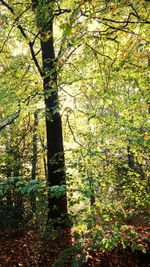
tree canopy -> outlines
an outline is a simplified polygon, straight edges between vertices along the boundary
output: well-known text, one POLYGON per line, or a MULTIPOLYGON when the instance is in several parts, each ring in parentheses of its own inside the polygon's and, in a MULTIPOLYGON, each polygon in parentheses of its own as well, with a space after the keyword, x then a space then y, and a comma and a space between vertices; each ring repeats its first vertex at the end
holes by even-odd
MULTIPOLYGON (((122 232, 139 217, 139 224, 143 219, 147 224, 150 198, 149 161, 150 144, 149 125, 150 104, 149 89, 150 47, 149 33, 150 16, 150 2, 142 0, 138 1, 124 0, 75 0, 34 0, 30 1, 16 0, 0 0, 1 7, 0 22, 1 53, 0 64, 1 80, 0 99, 0 212, 7 210, 4 222, 0 220, 0 228, 12 227, 8 222, 11 216, 13 227, 21 232, 27 225, 33 225, 38 222, 39 231, 48 231, 53 235, 53 229, 76 227, 80 239, 84 243, 88 239, 92 240, 92 249, 99 248, 103 250, 112 249, 120 243, 124 249, 128 245, 122 232)), ((146 249, 141 243, 134 246, 132 242, 131 247, 146 249)), ((128 234, 130 238, 132 234, 129 230, 128 234)))

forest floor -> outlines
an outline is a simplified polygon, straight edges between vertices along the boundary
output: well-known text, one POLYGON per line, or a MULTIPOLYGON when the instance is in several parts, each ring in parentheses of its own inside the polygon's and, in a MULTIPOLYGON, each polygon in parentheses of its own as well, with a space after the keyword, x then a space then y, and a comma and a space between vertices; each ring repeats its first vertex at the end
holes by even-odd
MULTIPOLYGON (((40 239, 38 235, 34 230, 29 230, 23 235, 19 237, 0 237, 0 267, 51 267, 61 253, 63 255, 63 250, 72 246, 72 236, 67 232, 64 237, 60 237, 54 240, 49 240, 45 238, 40 239)), ((140 251, 136 251, 133 253, 130 248, 123 249, 119 246, 112 251, 107 252, 103 252, 96 250, 92 251, 86 255, 86 260, 80 265, 74 262, 71 266, 71 262, 74 257, 78 258, 78 255, 74 253, 70 254, 67 258, 67 262, 65 263, 65 267, 81 267, 79 266, 88 267, 150 267, 150 246, 147 242, 147 254, 140 251)), ((150 237, 150 227, 139 227, 137 230, 140 234, 145 236, 150 237)), ((62 267, 61 263, 59 263, 55 266, 62 267)))

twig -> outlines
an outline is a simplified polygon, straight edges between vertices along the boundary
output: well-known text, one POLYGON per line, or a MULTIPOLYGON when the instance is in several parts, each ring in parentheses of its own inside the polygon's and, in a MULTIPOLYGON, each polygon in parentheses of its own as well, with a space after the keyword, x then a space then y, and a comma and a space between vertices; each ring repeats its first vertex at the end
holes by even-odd
POLYGON ((72 110, 69 110, 67 114, 67 120, 68 126, 73 138, 74 142, 78 144, 80 146, 84 148, 85 148, 82 144, 77 141, 73 131, 70 124, 69 117, 69 112, 72 110))

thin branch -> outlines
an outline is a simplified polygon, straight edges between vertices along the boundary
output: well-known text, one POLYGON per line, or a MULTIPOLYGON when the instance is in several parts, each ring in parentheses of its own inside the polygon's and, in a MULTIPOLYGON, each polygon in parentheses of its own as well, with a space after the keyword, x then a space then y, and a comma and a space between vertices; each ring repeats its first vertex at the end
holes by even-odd
POLYGON ((73 138, 74 142, 78 144, 80 146, 84 148, 85 148, 82 144, 77 141, 73 131, 70 124, 69 117, 69 112, 72 110, 69 110, 67 114, 67 122, 68 126, 73 138))
POLYGON ((6 43, 7 43, 8 40, 12 30, 13 30, 13 29, 15 25, 12 25, 5 40, 2 45, 1 50, 0 48, 0 53, 2 53, 6 43))
POLYGON ((0 1, 10 12, 14 14, 14 12, 13 8, 8 5, 10 4, 7 4, 4 0, 0 0, 0 1))
POLYGON ((5 41, 4 42, 0 51, 0 54, 3 50, 5 45, 9 38, 11 32, 15 26, 15 24, 18 20, 19 22, 19 20, 24 13, 28 10, 30 10, 28 9, 32 6, 30 4, 30 6, 26 8, 26 9, 21 12, 21 14, 18 14, 20 15, 16 18, 15 18, 14 22, 9 31, 5 41))
POLYGON ((130 7, 131 5, 131 7, 135 13, 134 13, 136 17, 140 19, 140 17, 137 11, 134 7, 133 4, 129 4, 130 7))
POLYGON ((112 61, 114 61, 110 56, 103 54, 98 51, 88 44, 86 42, 86 46, 90 48, 94 53, 95 54, 99 54, 101 56, 106 57, 112 61))
MULTIPOLYGON (((28 44, 30 49, 31 55, 36 67, 37 67, 38 71, 39 72, 42 77, 43 75, 43 73, 41 68, 36 57, 36 55, 34 49, 34 42, 29 41, 28 44)), ((18 23, 17 27, 20 31, 23 37, 27 40, 29 40, 29 39, 23 27, 19 24, 18 23)), ((0 0, 0 1, 12 14, 16 14, 15 13, 12 7, 7 4, 4 0, 0 0)))
POLYGON ((19 102, 19 107, 17 112, 16 113, 13 117, 10 117, 5 119, 4 124, 3 122, 1 126, 0 124, 0 131, 4 128, 11 124, 12 123, 19 117, 21 110, 20 104, 19 102))
POLYGON ((55 11, 54 12, 54 17, 57 16, 58 16, 65 13, 70 13, 71 11, 71 9, 60 9, 55 11))
MULTIPOLYGON (((109 18, 104 18, 106 17, 100 18, 96 16, 92 16, 91 19, 94 19, 100 22, 105 21, 114 23, 125 24, 123 27, 127 26, 129 24, 134 24, 141 23, 150 24, 150 21, 146 20, 144 20, 140 17, 135 9, 134 10, 132 5, 130 5, 134 11, 135 12, 130 12, 126 20, 116 20, 109 18), (131 15, 137 18, 139 20, 137 21, 131 21, 130 19, 131 15)), ((81 16, 87 17, 87 19, 90 15, 90 11, 89 14, 85 14, 88 12, 82 12, 84 11, 80 10, 81 14, 81 16)))

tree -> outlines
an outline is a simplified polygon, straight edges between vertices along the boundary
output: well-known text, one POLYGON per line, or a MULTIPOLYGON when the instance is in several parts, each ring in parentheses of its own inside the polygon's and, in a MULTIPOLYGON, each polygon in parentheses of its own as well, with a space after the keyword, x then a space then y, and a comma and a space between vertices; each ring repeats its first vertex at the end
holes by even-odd
MULTIPOLYGON (((148 17, 149 9, 149 4, 142 1, 131 3, 125 0, 119 1, 78 1, 35 1, 16 5, 17 1, 7 3, 1 0, 2 4, 10 11, 13 27, 8 30, 2 48, 4 47, 14 27, 15 40, 25 40, 24 45, 30 49, 32 59, 31 72, 34 76, 33 61, 38 71, 38 85, 37 96, 40 90, 40 84, 43 84, 46 117, 48 182, 50 186, 48 221, 54 219, 57 226, 57 218, 67 214, 67 206, 65 186, 66 182, 63 140, 62 135, 62 125, 58 95, 58 89, 61 88, 65 97, 70 99, 64 108, 66 119, 66 136, 72 153, 68 154, 68 162, 79 161, 77 177, 81 185, 81 195, 90 200, 93 206, 97 200, 102 201, 103 195, 110 197, 108 193, 110 189, 115 193, 125 183, 130 190, 132 184, 140 183, 139 174, 145 178, 148 171, 146 166, 147 158, 147 114, 141 106, 149 103, 147 91, 147 56, 149 58, 147 30, 149 23, 148 17), (62 193, 60 197, 53 193, 58 187, 62 193), (78 148, 72 149, 72 139, 78 148), (26 17, 32 17, 27 22, 26 17), (73 111, 70 103, 74 105, 73 111), (53 25, 55 28, 53 34, 53 25), (119 170, 121 175, 118 175, 119 170)), ((31 96, 24 99, 21 93, 18 112, 3 122, 2 128, 13 121, 20 113, 20 104, 31 96)), ((21 74, 22 70, 18 70, 19 63, 13 73, 21 74)), ((25 56, 28 64, 30 56, 25 56)), ((32 102, 36 94, 32 92, 32 102)), ((74 174, 74 184, 76 178, 74 174)))
MULTIPOLYGON (((57 86, 57 78, 56 61, 54 49, 53 32, 53 9, 54 1, 37 1, 37 5, 33 0, 33 6, 36 10, 37 27, 39 27, 41 39, 42 62, 43 64, 42 76, 43 82, 44 94, 46 113, 46 123, 47 145, 47 153, 48 175, 48 182, 50 186, 56 186, 65 185, 65 164, 63 142, 61 117, 59 111, 58 89, 57 86)), ((67 212, 67 201, 66 192, 64 191, 61 197, 53 196, 49 195, 49 200, 48 204, 49 208, 48 219, 56 220, 55 225, 59 224, 56 219, 66 216, 67 212)))
MULTIPOLYGON (((57 86, 57 75, 55 57, 53 38, 53 9, 54 1, 33 1, 32 6, 36 13, 36 17, 37 25, 40 32, 37 34, 40 35, 41 41, 40 40, 42 55, 42 62, 43 66, 41 70, 34 51, 33 44, 30 40, 29 45, 31 51, 32 57, 35 63, 42 78, 44 93, 45 104, 46 122, 47 144, 47 153, 48 175, 48 183, 50 186, 56 186, 65 185, 65 164, 63 143, 62 130, 62 126, 61 119, 59 111, 59 104, 57 86)), ((52 197, 49 193, 49 207, 48 220, 52 219, 56 219, 55 225, 57 223, 57 219, 66 216, 67 210, 67 201, 65 187, 61 197, 54 196, 52 197)), ((28 39, 26 33, 21 25, 19 23, 18 28, 25 39, 28 39)), ((12 14, 16 14, 15 13, 12 7, 4 1, 1 1, 3 5, 9 9, 12 14)))

